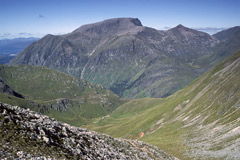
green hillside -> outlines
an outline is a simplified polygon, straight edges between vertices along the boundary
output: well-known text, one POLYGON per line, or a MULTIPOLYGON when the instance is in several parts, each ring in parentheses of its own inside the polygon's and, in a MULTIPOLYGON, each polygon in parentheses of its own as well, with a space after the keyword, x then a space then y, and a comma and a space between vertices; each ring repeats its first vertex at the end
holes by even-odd
POLYGON ((92 124, 87 126, 87 128, 109 134, 115 137, 121 137, 135 139, 139 139, 143 141, 157 146, 161 149, 181 159, 239 159, 240 157, 240 109, 240 52, 236 53, 212 69, 190 84, 184 89, 164 99, 153 99, 149 98, 133 100, 119 107, 109 116, 104 119, 100 119, 92 124))
POLYGON ((45 67, 36 67, 23 65, 15 66, 10 66, 0 65, 0 77, 15 91, 23 95, 25 99, 18 98, 8 94, 4 93, 0 93, 1 102, 6 103, 13 105, 17 105, 21 106, 28 107, 34 110, 48 115, 62 121, 75 125, 83 124, 93 118, 100 117, 107 115, 113 111, 117 107, 124 102, 124 101, 110 91, 99 85, 93 85, 89 82, 78 79, 61 72, 49 69, 45 67))

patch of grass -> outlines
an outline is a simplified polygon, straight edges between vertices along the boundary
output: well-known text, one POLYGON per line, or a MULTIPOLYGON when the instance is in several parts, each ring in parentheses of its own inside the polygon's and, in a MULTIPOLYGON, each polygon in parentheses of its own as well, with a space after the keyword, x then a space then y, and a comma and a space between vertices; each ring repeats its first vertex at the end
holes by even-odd
POLYGON ((145 68, 144 68, 141 70, 132 78, 130 79, 132 80, 128 81, 127 86, 128 86, 133 82, 137 80, 144 72, 145 70, 145 68))
MULTIPOLYGON (((90 129, 109 134, 115 137, 121 137, 135 139, 137 138, 140 132, 144 132, 145 135, 140 139, 146 142, 157 146, 161 149, 181 159, 191 159, 192 155, 188 155, 185 153, 192 149, 188 142, 192 139, 197 138, 201 138, 210 143, 211 139, 206 139, 205 134, 206 130, 220 136, 226 132, 213 132, 213 128, 219 125, 230 127, 234 127, 240 117, 239 116, 239 110, 236 106, 239 104, 240 90, 240 85, 239 81, 240 73, 239 71, 240 67, 240 52, 227 59, 191 83, 185 88, 166 98, 158 99, 154 99, 146 98, 133 100, 119 107, 107 118, 85 126, 90 129)), ((203 154, 202 157, 207 159, 211 159, 211 156, 203 154)), ((235 139, 228 139, 228 142, 234 142, 235 139)), ((225 159, 221 156, 215 159, 225 159)), ((214 149, 217 150, 221 149, 221 146, 214 149)))

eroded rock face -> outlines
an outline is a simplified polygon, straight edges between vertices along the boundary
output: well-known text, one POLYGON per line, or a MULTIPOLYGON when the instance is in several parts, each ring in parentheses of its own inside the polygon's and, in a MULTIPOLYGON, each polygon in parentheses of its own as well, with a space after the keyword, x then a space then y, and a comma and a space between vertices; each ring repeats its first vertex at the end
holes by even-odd
POLYGON ((47 116, 36 114, 38 113, 16 106, 12 106, 0 103, 0 134, 1 138, 0 145, 0 159, 15 159, 19 158, 26 159, 95 159, 176 159, 155 147, 142 142, 122 139, 116 139, 106 135, 97 133, 95 132, 61 123, 47 116))

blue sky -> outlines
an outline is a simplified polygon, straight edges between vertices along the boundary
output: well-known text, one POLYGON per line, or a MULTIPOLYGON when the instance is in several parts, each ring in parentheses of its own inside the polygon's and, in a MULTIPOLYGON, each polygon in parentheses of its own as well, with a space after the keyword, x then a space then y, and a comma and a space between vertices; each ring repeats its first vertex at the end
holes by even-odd
POLYGON ((139 18, 144 26, 152 27, 157 29, 161 29, 165 27, 173 27, 179 24, 192 28, 202 28, 206 27, 219 28, 226 28, 236 26, 240 26, 240 0, 0 0, 0 37, 10 37, 14 35, 23 36, 41 36, 45 34, 61 34, 70 32, 82 25, 117 17, 130 17, 139 18))

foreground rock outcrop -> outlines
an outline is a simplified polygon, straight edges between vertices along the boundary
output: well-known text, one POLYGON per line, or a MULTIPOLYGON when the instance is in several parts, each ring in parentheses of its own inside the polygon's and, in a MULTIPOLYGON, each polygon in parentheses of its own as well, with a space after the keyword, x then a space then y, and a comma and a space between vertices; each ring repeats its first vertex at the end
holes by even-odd
POLYGON ((80 128, 61 123, 44 115, 40 115, 33 111, 16 106, 11 106, 6 104, 0 103, 0 155, 0 159, 78 159, 176 159, 155 147, 142 142, 122 139, 116 139, 106 135, 90 131, 80 128))

